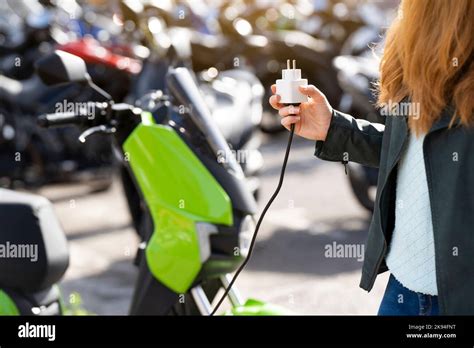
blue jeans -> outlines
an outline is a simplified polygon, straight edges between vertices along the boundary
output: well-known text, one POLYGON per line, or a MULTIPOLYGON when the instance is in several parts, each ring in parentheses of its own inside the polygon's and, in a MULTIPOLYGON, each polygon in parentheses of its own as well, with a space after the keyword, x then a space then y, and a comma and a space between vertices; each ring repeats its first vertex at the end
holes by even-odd
POLYGON ((430 316, 439 315, 438 300, 437 296, 426 295, 412 291, 404 287, 401 283, 397 281, 393 275, 391 274, 377 315, 384 316, 430 316))

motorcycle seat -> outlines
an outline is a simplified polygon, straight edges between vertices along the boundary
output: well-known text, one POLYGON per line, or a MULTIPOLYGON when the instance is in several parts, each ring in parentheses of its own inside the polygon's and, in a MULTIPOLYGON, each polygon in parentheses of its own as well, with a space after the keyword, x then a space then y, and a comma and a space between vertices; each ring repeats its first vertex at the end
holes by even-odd
POLYGON ((43 197, 26 193, 22 193, 0 188, 0 286, 16 290, 28 292, 40 291, 51 286, 61 279, 69 264, 69 255, 66 238, 50 202, 43 197))
POLYGON ((23 88, 22 84, 21 82, 5 76, 1 75, 0 76, 0 96, 4 98, 9 98, 20 94, 23 88))
POLYGON ((231 145, 234 149, 238 149, 242 148, 252 135, 253 131, 260 122, 261 114, 261 100, 263 93, 263 88, 259 89, 260 83, 251 73, 229 70, 220 73, 219 77, 208 86, 205 85, 201 88, 206 91, 204 94, 208 105, 212 113, 213 118, 224 137, 231 145))
POLYGON ((34 76, 29 79, 20 81, 10 78, 6 76, 0 75, 0 99, 18 106, 26 110, 34 110, 36 105, 43 94, 46 87, 37 76, 34 76))

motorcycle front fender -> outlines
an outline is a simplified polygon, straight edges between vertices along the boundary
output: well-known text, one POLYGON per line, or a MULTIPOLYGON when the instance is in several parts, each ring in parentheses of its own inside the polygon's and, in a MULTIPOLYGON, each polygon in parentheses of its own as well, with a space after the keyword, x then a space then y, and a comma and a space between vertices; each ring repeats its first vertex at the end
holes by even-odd
POLYGON ((224 313, 224 315, 237 316, 267 316, 290 315, 295 314, 285 308, 258 300, 254 299, 249 299, 242 305, 233 307, 229 310, 224 313))

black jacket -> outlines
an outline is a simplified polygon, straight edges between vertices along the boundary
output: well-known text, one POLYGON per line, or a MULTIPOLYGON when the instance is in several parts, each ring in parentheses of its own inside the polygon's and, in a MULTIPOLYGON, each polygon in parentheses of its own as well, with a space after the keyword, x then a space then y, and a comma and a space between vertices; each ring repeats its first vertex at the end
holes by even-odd
MULTIPOLYGON (((448 129, 453 111, 453 107, 447 107, 442 113, 426 136, 423 145, 424 156, 431 207, 435 248, 435 257, 440 314, 449 315, 474 315, 474 129, 457 125, 448 129)), ((324 160, 345 162, 352 161, 365 165, 379 168, 378 185, 375 207, 369 231, 360 285, 363 289, 370 291, 378 274, 387 270, 384 259, 390 242, 395 220, 395 212, 397 167, 407 141, 409 132, 406 116, 386 116, 385 125, 372 123, 354 118, 334 110, 326 141, 316 141, 316 156, 324 160)))

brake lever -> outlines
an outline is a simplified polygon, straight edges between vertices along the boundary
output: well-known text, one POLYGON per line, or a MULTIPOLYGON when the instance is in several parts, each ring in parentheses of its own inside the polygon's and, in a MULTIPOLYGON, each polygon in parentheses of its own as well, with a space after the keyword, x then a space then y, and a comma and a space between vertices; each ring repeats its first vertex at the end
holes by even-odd
POLYGON ((98 125, 100 126, 95 126, 88 129, 83 132, 78 138, 78 139, 81 143, 85 143, 88 137, 92 135, 97 133, 112 134, 116 132, 116 128, 112 126, 104 125, 98 125))

